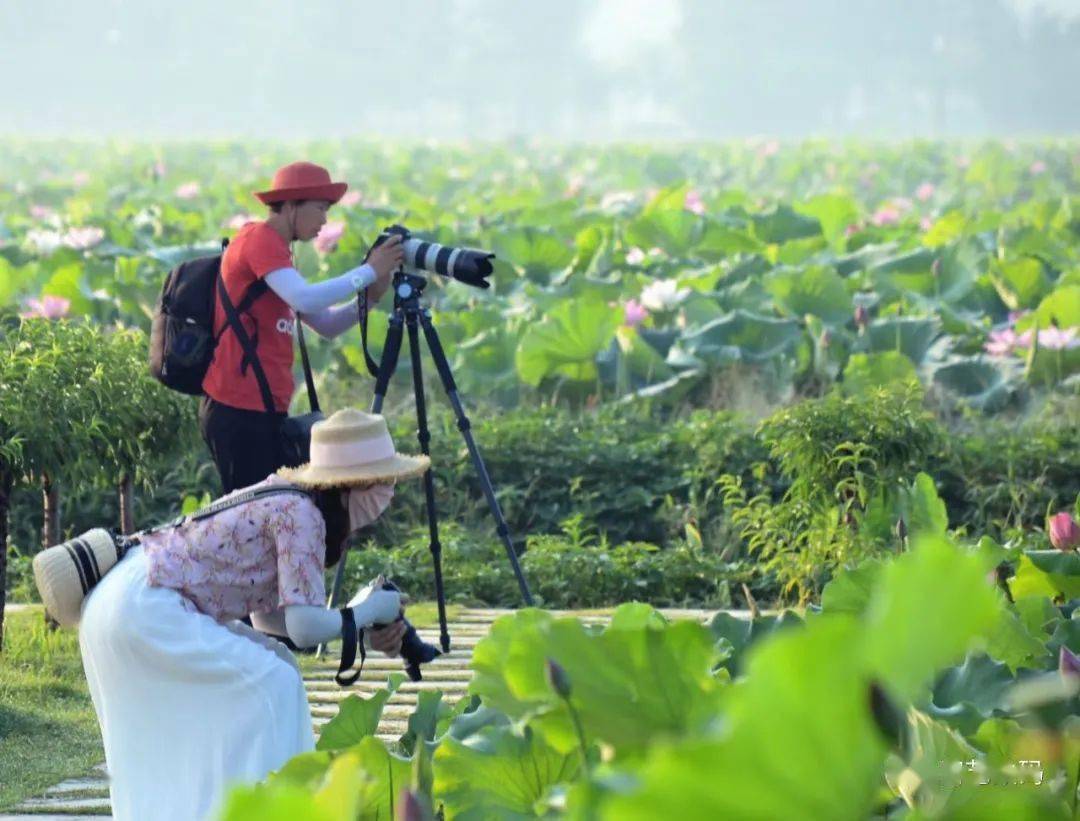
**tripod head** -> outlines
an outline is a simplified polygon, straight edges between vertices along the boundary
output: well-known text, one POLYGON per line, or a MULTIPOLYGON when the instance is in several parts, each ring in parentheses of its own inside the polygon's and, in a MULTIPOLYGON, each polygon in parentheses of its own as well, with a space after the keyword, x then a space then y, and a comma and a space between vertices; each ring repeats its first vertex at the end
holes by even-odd
POLYGON ((419 301, 424 289, 428 283, 427 279, 414 273, 410 273, 402 266, 393 275, 392 285, 394 296, 394 309, 403 308, 419 307, 419 301))

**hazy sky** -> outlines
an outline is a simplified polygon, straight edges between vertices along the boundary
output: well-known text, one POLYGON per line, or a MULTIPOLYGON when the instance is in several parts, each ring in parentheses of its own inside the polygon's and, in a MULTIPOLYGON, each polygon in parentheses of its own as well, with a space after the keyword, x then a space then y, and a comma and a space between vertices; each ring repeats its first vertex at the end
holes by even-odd
POLYGON ((496 139, 529 134, 561 139, 710 138, 752 135, 854 134, 907 136, 958 133, 1074 133, 1080 121, 1077 74, 1080 51, 1080 0, 543 0, 398 0, 394 3, 339 0, 81 0, 0 0, 0 134, 313 137, 350 135, 496 139))

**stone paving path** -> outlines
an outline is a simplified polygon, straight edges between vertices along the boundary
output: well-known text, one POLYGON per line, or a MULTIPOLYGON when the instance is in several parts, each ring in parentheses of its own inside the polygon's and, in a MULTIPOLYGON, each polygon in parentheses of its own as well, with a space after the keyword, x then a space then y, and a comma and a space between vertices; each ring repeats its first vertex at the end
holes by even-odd
MULTIPOLYGON (((407 729, 407 720, 417 704, 417 694, 423 690, 443 690, 447 702, 452 703, 465 695, 471 675, 469 667, 473 649, 478 641, 485 636, 494 620, 513 611, 492 609, 462 609, 448 627, 452 642, 451 652, 424 666, 424 681, 415 683, 406 680, 385 705, 377 736, 389 742, 396 741, 407 729)), ((0 813, 0 821, 44 821, 75 818, 90 815, 96 818, 111 817, 111 813, 105 764, 96 766, 92 775, 65 781, 46 790, 43 795, 29 799, 6 814, 0 813)), ((316 735, 322 725, 337 713, 338 702, 353 692, 365 698, 384 688, 388 674, 402 671, 401 659, 390 659, 378 654, 369 654, 362 678, 351 688, 341 689, 332 681, 337 665, 328 658, 306 673, 305 679, 316 735)), ((557 615, 574 615, 586 622, 600 623, 608 621, 611 610, 588 610, 584 611, 552 611, 557 615)), ((714 611, 691 610, 663 610, 669 618, 689 618, 706 621, 714 611)), ((438 628, 419 630, 420 635, 427 641, 438 644, 438 628)), ((748 617, 748 613, 733 611, 732 615, 748 617)))

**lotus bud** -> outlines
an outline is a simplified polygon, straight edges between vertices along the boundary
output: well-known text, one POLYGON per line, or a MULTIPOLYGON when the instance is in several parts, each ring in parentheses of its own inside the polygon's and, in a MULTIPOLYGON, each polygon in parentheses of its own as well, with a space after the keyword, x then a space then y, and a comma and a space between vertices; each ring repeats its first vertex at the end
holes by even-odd
POLYGON ((854 315, 854 321, 860 332, 868 326, 869 322, 869 313, 865 306, 859 305, 855 308, 854 315))
POLYGON ((545 672, 549 684, 556 693, 563 699, 568 699, 571 693, 571 685, 569 677, 563 667, 552 659, 547 658, 545 672))
POLYGON ((1080 543, 1080 527, 1068 512, 1063 511, 1050 518, 1048 530, 1051 543, 1056 549, 1063 551, 1075 550, 1080 543))
POLYGON ((403 790, 400 795, 396 809, 396 821, 426 821, 430 816, 425 812, 422 804, 415 794, 410 790, 403 790))
POLYGON ((1065 645, 1061 645, 1059 653, 1059 672, 1064 676, 1080 676, 1080 658, 1072 652, 1065 645))

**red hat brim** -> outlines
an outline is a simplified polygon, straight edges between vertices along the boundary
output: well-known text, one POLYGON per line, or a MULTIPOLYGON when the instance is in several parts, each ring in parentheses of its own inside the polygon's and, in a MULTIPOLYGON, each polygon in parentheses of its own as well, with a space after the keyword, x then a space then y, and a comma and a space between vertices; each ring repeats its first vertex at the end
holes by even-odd
POLYGON ((325 200, 333 204, 340 200, 348 188, 347 184, 338 182, 313 186, 277 189, 261 192, 254 192, 255 196, 262 202, 267 205, 279 202, 298 200, 325 200))

